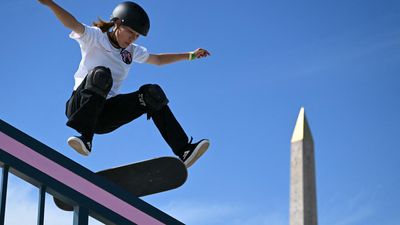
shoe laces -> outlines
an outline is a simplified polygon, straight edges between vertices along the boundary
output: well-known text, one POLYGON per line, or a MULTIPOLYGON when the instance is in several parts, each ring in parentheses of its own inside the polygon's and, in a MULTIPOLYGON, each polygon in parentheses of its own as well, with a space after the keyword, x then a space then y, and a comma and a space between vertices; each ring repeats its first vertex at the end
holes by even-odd
POLYGON ((87 147, 88 145, 89 150, 91 150, 92 146, 91 142, 89 141, 87 142, 86 143, 87 147))
POLYGON ((191 135, 190 142, 189 140, 188 144, 192 144, 193 138, 191 135))

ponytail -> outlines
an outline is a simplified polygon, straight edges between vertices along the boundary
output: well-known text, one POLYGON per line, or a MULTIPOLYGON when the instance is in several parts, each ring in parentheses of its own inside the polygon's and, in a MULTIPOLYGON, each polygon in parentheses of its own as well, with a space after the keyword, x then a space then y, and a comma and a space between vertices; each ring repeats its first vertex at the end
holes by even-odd
POLYGON ((114 26, 114 22, 113 21, 109 22, 104 21, 101 19, 99 17, 97 22, 93 22, 93 25, 101 29, 103 33, 104 33, 108 31, 114 26))

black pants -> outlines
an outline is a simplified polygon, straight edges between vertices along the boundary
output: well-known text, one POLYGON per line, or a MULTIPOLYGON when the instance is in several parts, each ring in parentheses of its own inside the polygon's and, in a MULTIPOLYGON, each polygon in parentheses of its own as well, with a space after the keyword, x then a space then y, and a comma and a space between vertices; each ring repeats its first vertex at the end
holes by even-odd
MULTIPOLYGON (((66 115, 68 118, 67 126, 73 128, 90 140, 96 132, 96 134, 102 134, 111 132, 123 125, 128 123, 148 112, 146 108, 140 104, 139 97, 140 91, 115 96, 111 98, 107 99, 84 88, 86 80, 86 77, 82 83, 72 95, 66 104, 66 115)), ((176 119, 167 104, 159 111, 152 113, 151 117, 162 136, 176 155, 181 155, 188 142, 188 138, 185 132, 176 119)))

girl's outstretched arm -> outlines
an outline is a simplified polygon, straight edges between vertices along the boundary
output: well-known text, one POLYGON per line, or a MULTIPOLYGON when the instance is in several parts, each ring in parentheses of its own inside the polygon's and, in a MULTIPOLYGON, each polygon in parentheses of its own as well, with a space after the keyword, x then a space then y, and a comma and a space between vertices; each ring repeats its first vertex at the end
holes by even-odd
POLYGON ((84 27, 80 22, 76 20, 76 18, 57 4, 52 0, 38 0, 39 2, 48 7, 49 7, 56 16, 62 23, 64 26, 70 29, 81 36, 84 32, 84 27))
POLYGON ((200 48, 199 48, 192 52, 182 53, 173 53, 155 54, 151 54, 148 59, 146 63, 157 65, 163 65, 172 63, 177 62, 183 60, 191 60, 195 59, 209 56, 210 54, 207 50, 200 48))

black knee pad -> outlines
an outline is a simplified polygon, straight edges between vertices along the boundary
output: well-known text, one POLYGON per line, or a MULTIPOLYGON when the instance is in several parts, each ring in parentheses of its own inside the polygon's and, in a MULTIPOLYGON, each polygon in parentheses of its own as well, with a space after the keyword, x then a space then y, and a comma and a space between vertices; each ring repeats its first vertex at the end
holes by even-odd
POLYGON ((155 84, 146 84, 148 85, 144 85, 138 90, 142 93, 139 96, 139 101, 140 101, 142 105, 144 105, 150 114, 160 110, 166 105, 167 105, 169 101, 164 92, 159 85, 155 84))
POLYGON ((86 80, 85 89, 89 90, 105 98, 106 98, 112 87, 113 82, 111 73, 110 69, 102 66, 98 66, 91 70, 88 74, 86 80))

